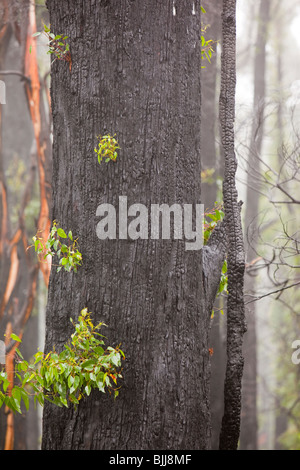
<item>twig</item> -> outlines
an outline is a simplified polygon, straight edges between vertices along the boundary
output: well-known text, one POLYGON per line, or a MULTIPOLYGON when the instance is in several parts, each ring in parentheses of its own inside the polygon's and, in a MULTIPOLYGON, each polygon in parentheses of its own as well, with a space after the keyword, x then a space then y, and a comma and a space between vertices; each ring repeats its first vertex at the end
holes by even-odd
POLYGON ((23 74, 22 72, 11 70, 7 70, 5 71, 0 71, 0 75, 16 75, 21 77, 21 80, 24 80, 30 84, 31 83, 31 79, 23 74))
MULTIPOLYGON (((265 294, 248 301, 244 304, 246 305, 253 302, 261 299, 273 294, 284 291, 285 290, 296 286, 300 284, 300 281, 299 281, 295 283, 285 287, 282 287, 278 289, 265 294)), ((251 295, 249 294, 245 294, 249 296, 251 295)))

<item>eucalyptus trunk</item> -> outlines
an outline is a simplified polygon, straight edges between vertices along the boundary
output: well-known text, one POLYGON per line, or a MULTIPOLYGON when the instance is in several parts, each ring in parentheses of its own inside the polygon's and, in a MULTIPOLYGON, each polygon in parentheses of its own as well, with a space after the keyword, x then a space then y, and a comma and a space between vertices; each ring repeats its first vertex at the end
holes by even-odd
POLYGON ((46 351, 55 347, 59 351, 72 333, 71 317, 76 319, 81 309, 87 307, 94 321, 104 321, 108 326, 104 333, 111 345, 121 344, 126 356, 123 373, 124 379, 117 400, 96 391, 80 402, 78 408, 60 409, 48 403, 44 408, 42 449, 208 449, 210 435, 208 338, 210 310, 218 285, 224 252, 221 227, 213 238, 220 248, 213 260, 202 261, 202 250, 187 251, 184 239, 112 239, 98 240, 95 227, 99 221, 95 211, 100 203, 110 203, 118 210, 120 196, 127 196, 128 207, 134 203, 141 203, 150 209, 150 204, 200 204, 200 113, 201 31, 200 2, 188 0, 175 2, 144 0, 81 1, 77 0, 48 0, 51 28, 55 34, 68 35, 72 64, 57 60, 51 66, 51 92, 53 119, 53 217, 66 230, 71 230, 78 239, 83 258, 83 265, 77 273, 57 272, 54 266, 51 271, 46 319, 46 351), (115 133, 121 147, 116 161, 99 165, 94 149, 98 134, 115 133), (206 265, 209 272, 203 273, 206 265))

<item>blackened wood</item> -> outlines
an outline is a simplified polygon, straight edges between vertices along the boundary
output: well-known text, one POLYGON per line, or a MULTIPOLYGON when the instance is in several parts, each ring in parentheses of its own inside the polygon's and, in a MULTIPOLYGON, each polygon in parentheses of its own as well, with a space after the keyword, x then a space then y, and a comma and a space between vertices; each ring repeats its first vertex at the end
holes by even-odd
POLYGON ((78 409, 59 409, 49 404, 44 407, 42 449, 206 449, 209 445, 210 428, 208 379, 209 375, 208 331, 209 323, 202 283, 202 251, 185 251, 185 240, 99 240, 96 236, 96 210, 99 203, 108 202, 118 208, 118 195, 127 195, 129 205, 138 202, 150 207, 151 203, 200 203, 200 109, 201 33, 200 2, 189 0, 174 2, 151 0, 115 0, 109 1, 47 0, 53 33, 68 34, 72 59, 71 73, 66 62, 56 61, 52 67, 51 93, 53 116, 53 219, 57 219, 62 227, 78 236, 84 264, 77 274, 51 271, 46 323, 46 351, 56 346, 58 351, 73 332, 69 317, 76 318, 82 308, 86 307, 92 312, 94 321, 104 321, 108 326, 104 332, 113 346, 121 343, 126 356, 123 385, 116 400, 97 391, 80 403, 78 409), (116 133, 121 147, 117 161, 99 166, 94 150, 97 134, 116 133))
POLYGON ((228 250, 227 267, 228 281, 227 320, 227 357, 226 374, 224 388, 224 412, 220 436, 220 450, 233 450, 237 449, 240 431, 241 395, 241 385, 243 370, 243 361, 242 346, 245 327, 243 288, 244 280, 245 260, 241 219, 241 205, 238 200, 235 178, 237 166, 234 145, 235 91, 236 77, 236 64, 235 60, 236 46, 236 0, 223 0, 222 27, 221 89, 220 94, 220 117, 222 136, 222 140, 225 162, 225 171, 223 189, 223 195, 226 221, 228 250))

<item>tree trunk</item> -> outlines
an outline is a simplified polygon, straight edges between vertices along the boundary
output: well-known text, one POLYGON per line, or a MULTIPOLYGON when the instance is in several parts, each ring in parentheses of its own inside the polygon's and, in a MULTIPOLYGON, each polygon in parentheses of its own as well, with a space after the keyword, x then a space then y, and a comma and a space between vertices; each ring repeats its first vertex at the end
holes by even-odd
POLYGON ((237 450, 240 431, 241 394, 241 386, 243 370, 243 357, 242 352, 243 336, 245 329, 243 287, 244 281, 245 260, 241 219, 241 205, 238 200, 235 177, 237 168, 237 162, 235 154, 235 138, 234 133, 236 66, 235 58, 236 50, 236 0, 223 0, 222 27, 221 89, 220 94, 220 118, 225 165, 223 192, 228 248, 227 263, 228 285, 227 316, 227 357, 226 374, 224 388, 224 413, 220 435, 220 450, 237 450))
MULTIPOLYGON (((256 241, 258 229, 259 193, 254 189, 256 185, 256 179, 255 175, 259 170, 259 159, 262 149, 264 122, 265 92, 266 50, 268 19, 269 21, 270 0, 261 0, 260 4, 258 28, 255 52, 254 70, 253 124, 248 158, 247 173, 247 201, 245 214, 246 236, 246 248, 247 260, 249 263, 257 256, 256 245, 256 241)), ((246 313, 247 327, 244 344, 245 364, 243 380, 243 394, 240 449, 242 450, 257 450, 257 433, 258 429, 257 416, 257 361, 256 320, 256 305, 253 301, 247 309, 246 313)), ((252 295, 255 293, 256 281, 255 276, 247 274, 245 278, 245 292, 252 295)))
MULTIPOLYGON (((75 409, 61 409, 49 404, 44 407, 42 449, 208 449, 210 433, 209 392, 208 310, 218 285, 218 275, 213 274, 208 296, 204 297, 204 287, 212 272, 210 267, 205 278, 202 274, 202 250, 186 251, 185 240, 119 239, 99 240, 96 235, 96 208, 101 203, 110 203, 118 210, 120 196, 127 196, 128 208, 132 203, 153 204, 196 204, 200 202, 200 104, 201 36, 200 2, 187 0, 174 3, 149 0, 120 0, 92 2, 47 0, 51 27, 56 34, 68 35, 72 59, 71 71, 66 63, 57 60, 52 67, 51 93, 53 116, 53 216, 65 230, 71 230, 78 237, 84 263, 77 273, 58 272, 52 267, 46 317, 46 349, 60 349, 72 332, 69 317, 76 318, 82 308, 87 307, 95 321, 104 321, 108 326, 105 333, 110 343, 121 344, 126 355, 123 384, 117 400, 95 391, 75 409), (116 132, 121 149, 116 162, 98 164, 94 148, 97 142, 96 135, 116 132)), ((219 252, 224 256, 223 243, 221 239, 219 252)), ((213 262, 218 265, 218 256, 213 262)))

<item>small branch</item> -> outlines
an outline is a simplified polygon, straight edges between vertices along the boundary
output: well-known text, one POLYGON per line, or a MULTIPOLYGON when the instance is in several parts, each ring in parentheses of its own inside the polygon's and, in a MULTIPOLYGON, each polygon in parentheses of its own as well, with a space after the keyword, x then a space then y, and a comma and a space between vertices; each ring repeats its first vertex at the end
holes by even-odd
MULTIPOLYGON (((270 295, 277 293, 282 292, 287 289, 294 287, 300 284, 300 281, 299 281, 295 283, 285 287, 282 287, 278 289, 265 294, 248 301, 244 304, 246 305, 255 301, 257 301, 270 295)), ((250 295, 249 293, 248 295, 250 295)))
POLYGON ((21 81, 25 81, 29 83, 30 85, 31 81, 30 78, 26 76, 21 72, 12 70, 8 70, 4 71, 0 71, 0 75, 16 75, 21 77, 21 81))

